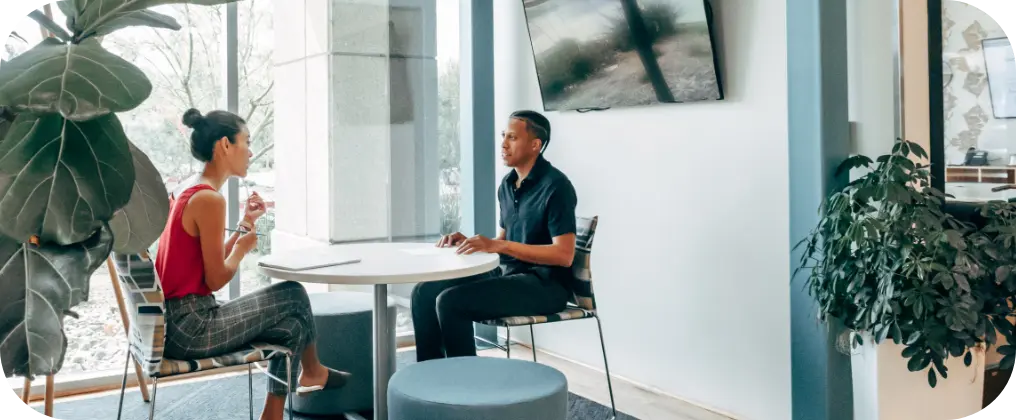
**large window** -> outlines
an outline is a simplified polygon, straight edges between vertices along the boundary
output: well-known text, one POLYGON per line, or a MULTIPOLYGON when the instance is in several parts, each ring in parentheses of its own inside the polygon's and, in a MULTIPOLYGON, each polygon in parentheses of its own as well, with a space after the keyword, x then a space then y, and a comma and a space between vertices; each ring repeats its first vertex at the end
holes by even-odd
MULTIPOLYGON (((409 78, 422 81, 418 84, 410 84, 414 98, 426 98, 422 104, 424 115, 436 117, 436 130, 424 132, 413 139, 416 146, 433 147, 428 135, 436 135, 437 154, 423 154, 436 160, 437 177, 432 179, 437 182, 438 215, 439 223, 436 230, 423 230, 416 232, 419 236, 407 240, 420 241, 436 241, 439 235, 461 230, 462 209, 460 150, 460 119, 461 99, 459 94, 460 82, 460 37, 459 31, 460 9, 459 1, 439 0, 430 5, 433 9, 423 8, 424 19, 433 19, 435 48, 419 60, 422 66, 407 66, 414 74, 409 78), (436 79, 429 78, 429 68, 433 68, 436 79), (432 96, 425 94, 429 91, 436 91, 436 98, 432 96)), ((413 285, 398 285, 392 287, 393 295, 399 305, 396 323, 397 334, 404 336, 411 335, 413 331, 410 303, 410 296, 413 285)), ((393 114, 399 109, 397 102, 403 95, 397 90, 401 87, 393 81, 391 94, 393 114)), ((398 33, 400 20, 396 10, 393 20, 398 33)), ((398 56, 393 54, 392 63, 394 73, 397 68, 398 56)), ((403 214, 396 208, 392 208, 393 215, 403 214)), ((414 122, 419 125, 426 119, 422 118, 414 122)), ((403 241, 407 238, 396 237, 392 240, 403 241)), ((399 144, 393 138, 393 145, 399 144)), ((424 206, 419 211, 426 211, 424 206)), ((426 40, 425 34, 420 34, 426 40)))
MULTIPOLYGON (((192 184, 204 166, 192 157, 189 146, 190 130, 181 123, 182 113, 192 107, 204 112, 231 108, 228 92, 236 92, 235 111, 248 122, 254 156, 247 178, 235 182, 236 192, 222 191, 230 200, 229 207, 242 208, 244 198, 256 191, 268 203, 268 213, 258 222, 259 242, 254 254, 245 258, 239 274, 239 290, 226 287, 215 295, 222 302, 268 285, 272 281, 256 271, 258 257, 272 253, 280 184, 286 188, 275 163, 281 149, 290 149, 309 142, 307 130, 276 138, 276 103, 294 92, 276 89, 276 75, 283 76, 278 58, 279 40, 293 37, 275 35, 276 7, 281 0, 247 0, 227 6, 165 5, 153 10, 174 17, 183 27, 178 31, 140 27, 127 28, 103 37, 103 46, 141 68, 153 83, 152 95, 141 106, 120 116, 129 139, 150 157, 172 193, 192 184), (228 64, 235 61, 236 84, 231 87, 228 64), (227 29, 235 23, 235 34, 227 29), (235 49, 235 60, 228 59, 235 49)), ((387 95, 386 138, 388 151, 383 172, 388 172, 387 231, 367 232, 367 237, 401 241, 436 241, 439 235, 462 230, 462 193, 460 113, 465 99, 460 97, 460 3, 468 0, 429 0, 410 6, 382 5, 393 36, 388 56, 381 58, 388 70, 388 84, 374 94, 387 95)), ((81 317, 65 319, 69 343, 65 367, 58 380, 77 373, 105 376, 117 382, 126 354, 126 339, 109 272, 104 265, 93 275, 89 300, 74 309, 81 317)), ((39 43, 45 35, 34 21, 25 17, 15 30, 22 39, 14 37, 6 40, 0 59, 10 59, 39 43)), ((408 301, 413 285, 392 286, 392 295, 400 305, 397 326, 399 335, 413 334, 408 301)), ((336 2, 329 6, 332 21, 327 42, 339 43, 341 28, 346 27, 347 11, 336 2)), ((340 102, 338 84, 359 82, 339 77, 339 68, 329 68, 328 84, 331 106, 340 102)), ((359 60, 373 64, 379 59, 349 51, 343 59, 329 59, 330 67, 359 60)), ((350 141, 350 131, 336 130, 332 124, 327 141, 332 145, 350 141)), ((278 28, 296 35, 309 31, 296 21, 278 28)), ((55 3, 47 11, 57 23, 66 22, 55 3)), ((349 116, 333 112, 329 122, 350 123, 349 116)), ((328 206, 324 201, 310 197, 301 206, 328 206)), ((339 183, 349 182, 359 174, 352 172, 339 183)), ((355 202, 364 197, 342 196, 343 200, 355 202)), ((331 55, 342 56, 334 44, 331 55)), ((233 228, 236 220, 227 220, 227 228, 233 228)))
POLYGON ((461 169, 460 164, 461 136, 459 120, 461 107, 460 88, 460 38, 459 29, 460 10, 458 1, 438 1, 436 19, 437 27, 438 101, 438 124, 439 154, 441 174, 440 181, 441 213, 441 234, 447 234, 459 231, 461 227, 461 169))
POLYGON ((238 4, 237 50, 238 54, 238 112, 248 123, 251 139, 251 147, 254 155, 246 178, 238 181, 240 205, 252 193, 257 192, 267 204, 267 213, 257 221, 258 246, 242 263, 240 275, 240 293, 245 294, 270 284, 271 280, 257 272, 256 265, 259 257, 271 254, 271 235, 275 225, 275 156, 274 101, 276 96, 272 56, 274 51, 273 4, 272 0, 247 0, 238 4))

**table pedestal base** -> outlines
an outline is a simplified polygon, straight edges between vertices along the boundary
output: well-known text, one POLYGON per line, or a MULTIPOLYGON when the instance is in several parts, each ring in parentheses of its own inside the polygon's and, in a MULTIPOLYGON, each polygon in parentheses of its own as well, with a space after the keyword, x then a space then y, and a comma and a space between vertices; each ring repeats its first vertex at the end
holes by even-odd
POLYGON ((376 284, 374 289, 373 329, 374 361, 374 420, 388 420, 387 394, 388 382, 394 372, 395 361, 388 357, 390 343, 388 339, 390 335, 388 315, 388 284, 376 284))

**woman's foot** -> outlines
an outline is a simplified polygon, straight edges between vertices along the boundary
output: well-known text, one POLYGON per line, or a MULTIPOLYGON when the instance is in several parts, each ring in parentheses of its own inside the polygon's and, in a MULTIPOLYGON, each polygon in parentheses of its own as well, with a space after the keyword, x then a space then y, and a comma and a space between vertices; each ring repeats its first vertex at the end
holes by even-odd
POLYGON ((331 389, 339 388, 345 385, 351 375, 347 372, 343 372, 327 368, 322 365, 318 365, 318 367, 310 369, 305 369, 301 374, 299 380, 299 387, 298 391, 309 392, 326 388, 331 389))
POLYGON ((327 383, 328 375, 328 370, 322 365, 318 364, 315 368, 305 368, 303 369, 298 382, 300 387, 308 387, 323 386, 327 383))

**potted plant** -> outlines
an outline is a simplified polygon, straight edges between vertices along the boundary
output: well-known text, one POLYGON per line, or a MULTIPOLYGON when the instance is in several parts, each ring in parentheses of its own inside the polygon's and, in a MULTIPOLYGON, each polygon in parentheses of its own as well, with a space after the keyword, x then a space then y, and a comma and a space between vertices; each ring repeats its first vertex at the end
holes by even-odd
MULTIPOLYGON (((1016 286, 1012 254, 1016 250, 1015 205, 1005 202, 990 202, 982 208, 983 228, 943 210, 946 195, 931 186, 928 168, 914 161, 929 157, 918 144, 898 140, 890 153, 875 160, 860 155, 847 158, 838 169, 838 176, 854 168, 864 168, 868 172, 830 194, 821 207, 819 224, 797 247, 803 247, 800 270, 807 270, 807 289, 818 305, 820 320, 843 323, 850 331, 855 404, 855 414, 860 418, 887 418, 954 419, 979 411, 983 384, 983 349, 995 343, 996 332, 1010 338, 1014 328, 1008 318, 1016 286)), ((1012 365, 1013 346, 1002 346, 998 351, 1009 355, 1006 363, 1012 365)))
POLYGON ((129 26, 146 26, 176 30, 181 27, 173 18, 147 8, 168 4, 185 3, 204 5, 224 4, 232 0, 106 0, 99 2, 69 0, 56 3, 67 19, 65 28, 37 10, 29 15, 52 35, 28 51, 0 65, 0 344, 0 359, 6 377, 52 375, 61 370, 67 346, 62 320, 81 302, 87 300, 90 275, 105 261, 110 252, 135 253, 144 251, 159 237, 168 215, 168 195, 160 175, 147 156, 129 141, 116 114, 139 107, 150 95, 153 85, 139 68, 102 47, 100 37, 129 26))

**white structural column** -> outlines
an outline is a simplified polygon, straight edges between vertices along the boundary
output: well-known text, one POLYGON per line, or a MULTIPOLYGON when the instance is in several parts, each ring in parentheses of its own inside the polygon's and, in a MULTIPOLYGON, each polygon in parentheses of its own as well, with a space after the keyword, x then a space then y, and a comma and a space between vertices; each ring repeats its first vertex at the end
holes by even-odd
POLYGON ((437 74, 434 0, 275 0, 275 107, 277 197, 273 252, 322 244, 437 234, 440 228, 439 179, 437 147, 437 74))

